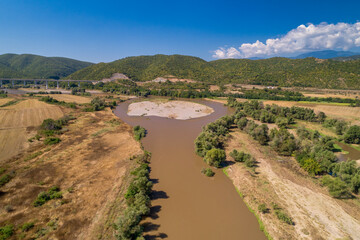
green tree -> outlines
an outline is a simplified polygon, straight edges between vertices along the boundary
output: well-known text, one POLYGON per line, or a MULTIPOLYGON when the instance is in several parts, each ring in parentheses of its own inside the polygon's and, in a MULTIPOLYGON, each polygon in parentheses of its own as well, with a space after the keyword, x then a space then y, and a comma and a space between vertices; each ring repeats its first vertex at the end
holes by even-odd
POLYGON ((226 158, 225 151, 221 149, 214 148, 210 150, 205 154, 204 161, 211 166, 220 167, 223 161, 225 161, 226 158))

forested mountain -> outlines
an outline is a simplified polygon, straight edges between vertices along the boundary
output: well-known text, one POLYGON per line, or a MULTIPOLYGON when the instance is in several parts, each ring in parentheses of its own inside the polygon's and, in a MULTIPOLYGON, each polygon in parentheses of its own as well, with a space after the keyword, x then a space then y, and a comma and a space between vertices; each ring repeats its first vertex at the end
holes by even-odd
POLYGON ((41 78, 60 77, 64 77, 79 70, 92 64, 92 63, 80 61, 72 59, 59 57, 45 57, 36 55, 26 54, 4 54, 0 56, 0 78, 41 78))
POLYGON ((356 60, 360 59, 360 55, 352 55, 354 56, 343 57, 339 57, 333 58, 333 60, 342 61, 347 61, 356 60))
POLYGON ((344 62, 332 60, 323 60, 312 58, 300 59, 274 58, 258 60, 240 59, 226 59, 207 62, 199 58, 195 57, 179 55, 156 55, 150 56, 129 57, 109 63, 101 63, 90 66, 74 73, 67 77, 71 79, 92 79, 97 80, 110 77, 112 74, 117 72, 125 74, 135 81, 146 81, 155 79, 157 77, 168 75, 173 75, 180 78, 187 78, 210 83, 241 83, 271 85, 282 86, 300 86, 309 87, 332 88, 360 89, 360 60, 348 61, 344 62))
POLYGON ((327 59, 339 57, 346 57, 356 55, 360 53, 358 53, 347 51, 340 51, 328 50, 324 50, 322 51, 318 51, 305 53, 297 56, 296 59, 301 59, 311 57, 313 57, 321 59, 327 59))

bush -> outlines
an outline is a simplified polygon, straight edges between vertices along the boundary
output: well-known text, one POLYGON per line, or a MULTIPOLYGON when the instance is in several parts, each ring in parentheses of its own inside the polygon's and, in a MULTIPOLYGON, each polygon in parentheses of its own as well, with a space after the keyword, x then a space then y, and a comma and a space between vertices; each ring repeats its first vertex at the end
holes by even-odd
POLYGON ((10 181, 13 177, 13 176, 9 174, 6 174, 0 177, 0 187, 4 186, 6 183, 10 182, 10 181))
POLYGON ((203 168, 201 171, 201 173, 207 176, 207 177, 211 177, 215 175, 215 173, 209 168, 203 168))
POLYGON ((274 212, 278 219, 290 225, 295 225, 291 217, 286 214, 282 209, 275 209, 274 212))
POLYGON ((60 138, 56 137, 48 137, 44 140, 44 144, 49 145, 57 144, 57 143, 61 142, 60 138))
POLYGON ((62 126, 59 122, 54 120, 55 119, 45 119, 41 125, 41 129, 46 130, 59 130, 63 127, 62 126))
POLYGON ((325 176, 321 179, 321 183, 325 186, 327 186, 329 192, 332 197, 340 199, 345 199, 352 198, 352 196, 348 189, 348 188, 345 182, 344 182, 339 178, 336 177, 336 178, 329 176, 325 176))
POLYGON ((235 148, 229 155, 235 160, 233 161, 240 162, 245 162, 246 160, 251 158, 251 156, 250 155, 243 152, 244 151, 238 152, 235 148))
POLYGON ((47 192, 41 192, 39 193, 37 198, 34 202, 33 205, 36 207, 41 206, 47 202, 48 201, 54 199, 61 199, 62 197, 62 193, 60 192, 60 188, 56 186, 52 186, 47 192))
POLYGON ((346 143, 355 144, 360 144, 360 126, 354 125, 355 126, 351 126, 347 131, 344 136, 344 140, 346 143))
POLYGON ((223 161, 225 161, 226 158, 225 151, 221 149, 214 148, 210 150, 205 154, 204 161, 211 166, 220 167, 223 161))
POLYGON ((97 97, 93 99, 92 98, 91 104, 94 111, 99 111, 104 109, 106 105, 104 100, 103 100, 98 97, 97 97))
POLYGON ((262 205, 261 203, 258 207, 258 211, 264 214, 269 212, 269 210, 264 202, 262 205))
POLYGON ((25 223, 21 226, 21 230, 24 232, 26 232, 33 228, 35 225, 33 222, 27 222, 29 223, 25 223))
POLYGON ((0 227, 0 238, 1 240, 5 240, 9 238, 14 234, 14 230, 13 225, 5 225, 7 226, 0 227))
POLYGON ((146 129, 138 125, 133 128, 134 134, 135 139, 138 141, 139 141, 146 136, 147 131, 146 130, 146 129))

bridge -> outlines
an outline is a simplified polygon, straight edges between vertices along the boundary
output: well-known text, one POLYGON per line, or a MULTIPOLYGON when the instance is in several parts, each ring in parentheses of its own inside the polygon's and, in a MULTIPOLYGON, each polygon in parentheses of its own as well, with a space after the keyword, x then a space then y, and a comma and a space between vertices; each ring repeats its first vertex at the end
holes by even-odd
POLYGON ((46 88, 47 90, 48 88, 48 82, 56 82, 57 84, 57 88, 59 88, 59 83, 62 82, 67 82, 68 84, 68 86, 70 86, 70 82, 77 82, 79 87, 81 82, 90 82, 94 84, 100 82, 97 80, 66 80, 48 79, 23 79, 5 78, 0 78, 0 85, 1 89, 3 86, 3 81, 7 81, 11 82, 13 87, 14 87, 15 83, 15 81, 22 81, 25 87, 27 82, 33 82, 35 87, 38 85, 38 82, 45 82, 46 88))

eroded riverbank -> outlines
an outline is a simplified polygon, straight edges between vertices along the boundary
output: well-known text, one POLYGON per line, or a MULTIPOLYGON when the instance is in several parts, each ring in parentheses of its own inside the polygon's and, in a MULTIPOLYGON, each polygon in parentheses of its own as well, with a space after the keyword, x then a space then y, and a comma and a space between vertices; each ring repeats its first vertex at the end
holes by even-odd
POLYGON ((174 239, 205 239, 209 240, 228 239, 267 239, 260 230, 256 218, 247 208, 235 190, 231 181, 219 170, 215 170, 216 174, 214 178, 207 178, 200 173, 201 169, 207 165, 194 153, 194 140, 201 131, 201 127, 228 113, 228 109, 221 104, 213 102, 199 100, 198 102, 214 109, 214 113, 204 117, 184 121, 166 118, 145 116, 141 117, 132 117, 127 115, 129 102, 120 104, 115 111, 116 115, 131 125, 140 125, 148 129, 148 136, 142 140, 144 148, 152 153, 150 176, 154 183, 152 198, 151 216, 144 220, 145 233, 146 239, 159 239, 163 238, 174 239))

